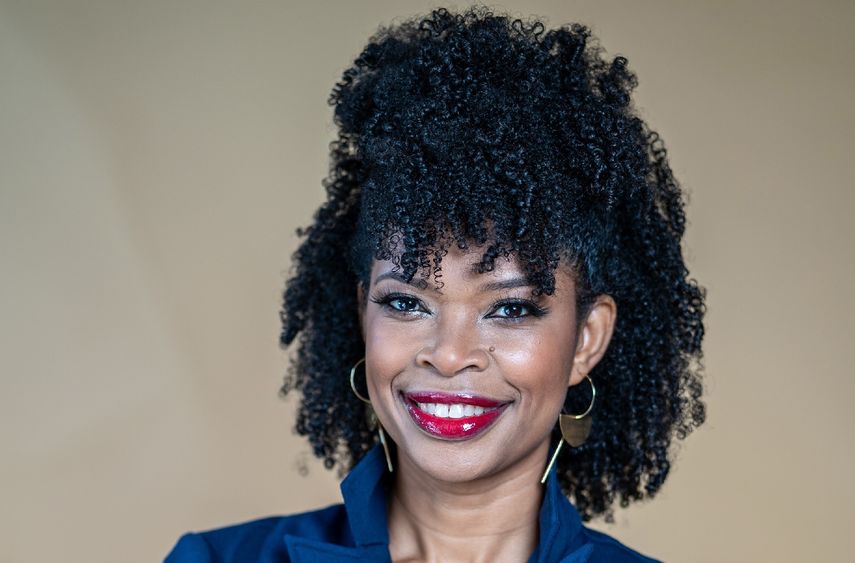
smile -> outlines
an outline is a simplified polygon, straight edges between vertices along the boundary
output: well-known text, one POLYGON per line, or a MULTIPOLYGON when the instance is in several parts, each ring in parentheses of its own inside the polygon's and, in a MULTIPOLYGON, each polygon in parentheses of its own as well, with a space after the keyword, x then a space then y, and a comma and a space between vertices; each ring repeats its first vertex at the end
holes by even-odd
POLYGON ((433 392, 406 393, 404 397, 408 412, 416 425, 432 436, 447 439, 465 439, 475 437, 493 425, 508 403, 466 394, 449 394, 433 392))

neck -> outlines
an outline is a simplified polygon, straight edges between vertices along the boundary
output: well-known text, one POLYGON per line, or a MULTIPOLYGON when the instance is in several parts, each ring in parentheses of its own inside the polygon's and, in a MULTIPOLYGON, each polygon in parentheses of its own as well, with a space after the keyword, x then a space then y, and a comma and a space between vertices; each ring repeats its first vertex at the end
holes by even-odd
POLYGON ((395 483, 389 506, 389 524, 390 552, 394 561, 456 561, 473 563, 483 561, 526 561, 536 547, 538 540, 538 519, 544 489, 540 482, 548 445, 544 446, 517 466, 478 480, 456 483, 438 481, 425 474, 404 455, 399 455, 395 483))

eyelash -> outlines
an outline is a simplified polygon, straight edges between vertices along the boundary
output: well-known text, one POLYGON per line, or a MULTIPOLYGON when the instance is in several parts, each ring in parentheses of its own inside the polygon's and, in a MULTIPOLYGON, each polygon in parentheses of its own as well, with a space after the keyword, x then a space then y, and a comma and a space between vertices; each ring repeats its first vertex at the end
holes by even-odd
MULTIPOLYGON (((529 317, 538 318, 544 316, 549 310, 529 300, 518 298, 508 298, 500 300, 493 304, 488 318, 497 318, 511 322, 519 322, 529 317), (516 306, 521 307, 527 310, 527 314, 514 317, 508 316, 493 316, 498 310, 510 306, 516 306)), ((372 296, 371 301, 388 309, 397 314, 408 315, 415 313, 428 313, 430 312, 420 299, 400 292, 391 291, 372 296), (421 308, 421 310, 404 310, 395 308, 391 304, 397 300, 404 300, 414 302, 415 306, 421 308)))

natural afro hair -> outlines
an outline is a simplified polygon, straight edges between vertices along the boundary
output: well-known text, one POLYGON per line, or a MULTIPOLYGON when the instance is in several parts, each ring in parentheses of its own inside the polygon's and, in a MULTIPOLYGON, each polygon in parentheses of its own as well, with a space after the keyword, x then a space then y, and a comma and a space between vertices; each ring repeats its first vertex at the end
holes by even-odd
MULTIPOLYGON (((600 293, 614 297, 619 312, 610 348, 590 375, 598 387, 593 429, 585 444, 560 456, 557 473, 562 487, 585 520, 604 514, 610 520, 615 499, 623 506, 655 494, 667 478, 672 437, 682 439, 705 419, 701 379, 704 291, 688 274, 680 248, 685 226, 683 194, 671 171, 662 141, 636 114, 629 96, 637 82, 624 57, 606 58, 586 27, 576 24, 547 31, 540 21, 521 21, 476 6, 458 14, 440 8, 429 15, 380 29, 333 89, 330 99, 339 135, 331 145, 331 168, 325 183, 327 198, 309 227, 297 232, 304 239, 293 257, 294 271, 284 291, 281 342, 285 347, 297 340, 296 353, 281 392, 302 392, 295 430, 309 439, 314 452, 330 468, 348 469, 376 443, 365 408, 346 383, 350 369, 365 353, 358 322, 357 282, 367 285, 372 259, 392 259, 409 280, 418 273, 440 277, 442 258, 451 244, 481 249, 481 271, 492 270, 495 260, 516 256, 536 291, 549 294, 555 290, 555 269, 563 260, 574 268, 580 312, 600 293)), ((590 397, 570 390, 565 412, 583 411, 590 397)))

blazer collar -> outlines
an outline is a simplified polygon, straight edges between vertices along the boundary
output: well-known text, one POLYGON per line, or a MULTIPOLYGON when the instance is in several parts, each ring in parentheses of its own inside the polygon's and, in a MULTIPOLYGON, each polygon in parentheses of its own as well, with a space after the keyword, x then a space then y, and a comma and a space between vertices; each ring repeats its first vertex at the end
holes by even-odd
POLYGON ((356 546, 388 544, 387 503, 389 484, 384 454, 380 445, 375 445, 366 455, 350 472, 340 486, 349 523, 356 546))
POLYGON ((384 455, 379 445, 373 448, 350 472, 340 485, 348 521, 354 545, 346 545, 289 535, 286 535, 284 539, 290 559, 295 563, 311 563, 322 561, 328 563, 391 562, 388 546, 388 535, 386 502, 388 485, 384 455))
MULTIPOLYGON (((389 483, 383 451, 378 444, 355 466, 340 485, 348 520, 355 546, 345 546, 286 535, 285 541, 293 561, 309 561, 352 562, 357 560, 368 561, 389 561, 387 514, 386 502, 388 497, 389 483)), ((579 533, 583 528, 579 514, 562 492, 553 467, 547 480, 545 493, 539 515, 540 535, 538 545, 528 563, 542 563, 559 561, 563 563, 582 563, 588 560, 591 550, 591 545, 585 545, 579 533)))
POLYGON ((529 560, 530 563, 541 563, 559 561, 587 561, 590 549, 583 549, 580 534, 582 530, 581 519, 576 509, 565 496, 560 486, 554 465, 547 478, 545 493, 539 515, 539 523, 540 535, 537 548, 529 560), (574 549, 574 544, 578 544, 579 549, 574 549), (568 559, 561 559, 564 555, 568 559))

